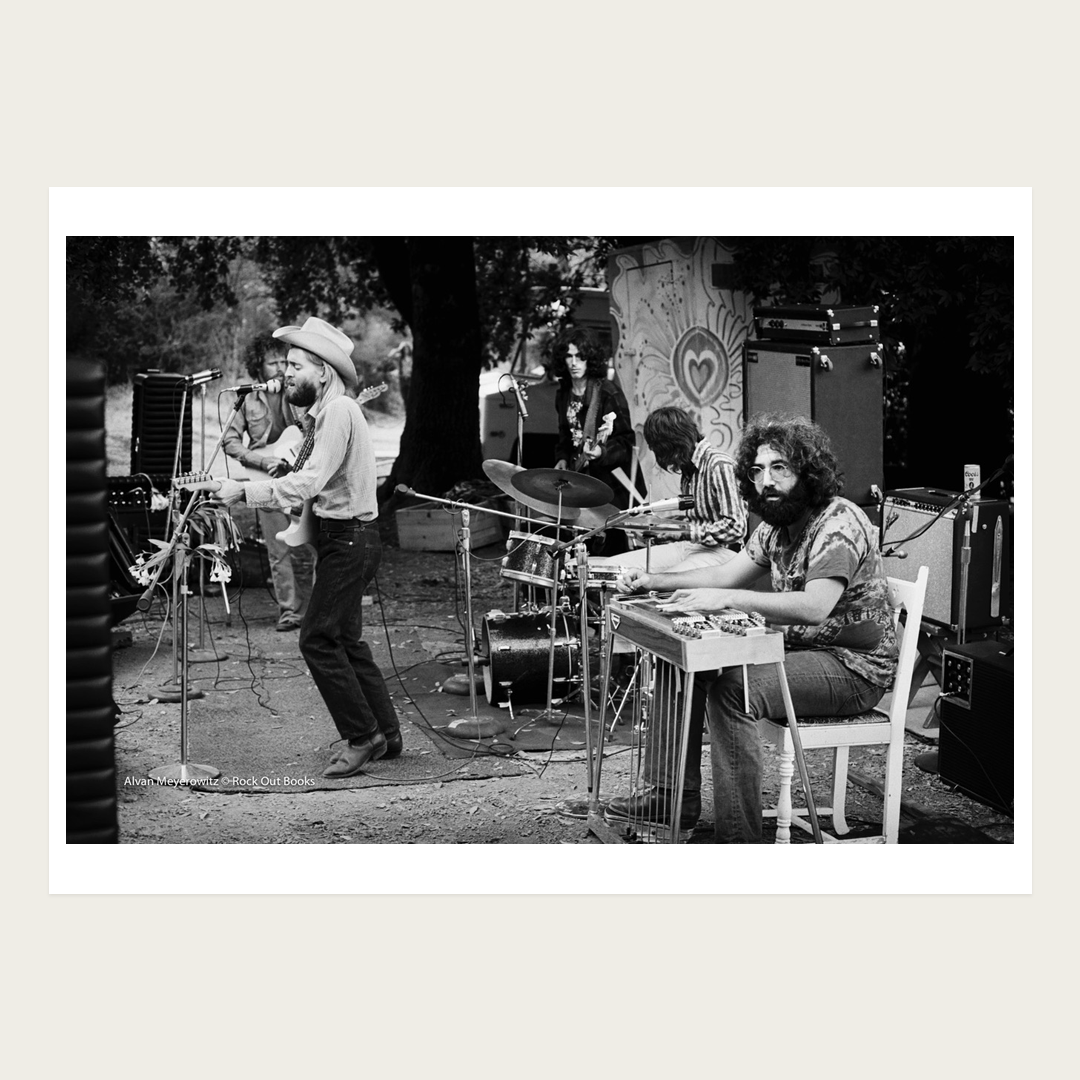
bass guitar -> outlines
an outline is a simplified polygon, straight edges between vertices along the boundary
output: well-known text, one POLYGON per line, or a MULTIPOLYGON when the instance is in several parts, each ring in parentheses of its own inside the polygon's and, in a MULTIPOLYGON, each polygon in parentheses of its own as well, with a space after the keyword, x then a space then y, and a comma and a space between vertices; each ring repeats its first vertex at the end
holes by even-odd
POLYGON ((617 414, 609 411, 603 418, 594 440, 585 439, 582 452, 577 459, 574 466, 574 471, 581 472, 593 460, 585 450, 595 449, 603 446, 613 431, 613 425, 617 414))
MULTIPOLYGON (((290 523, 287 528, 277 534, 277 538, 292 548, 315 542, 318 535, 318 522, 313 509, 315 498, 305 500, 300 512, 289 511, 290 523)), ((313 447, 314 437, 314 425, 297 452, 293 469, 298 471, 307 460, 313 447)), ((379 396, 388 389, 388 384, 384 382, 376 386, 361 391, 355 400, 361 405, 379 396)))

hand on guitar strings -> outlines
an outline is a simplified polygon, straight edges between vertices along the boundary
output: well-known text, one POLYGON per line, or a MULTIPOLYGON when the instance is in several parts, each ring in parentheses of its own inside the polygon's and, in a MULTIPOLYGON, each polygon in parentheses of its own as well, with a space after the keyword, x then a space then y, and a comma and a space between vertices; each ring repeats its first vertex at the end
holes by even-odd
POLYGON ((656 605, 659 611, 687 611, 714 612, 737 607, 734 601, 734 590, 715 588, 676 589, 668 598, 656 605))

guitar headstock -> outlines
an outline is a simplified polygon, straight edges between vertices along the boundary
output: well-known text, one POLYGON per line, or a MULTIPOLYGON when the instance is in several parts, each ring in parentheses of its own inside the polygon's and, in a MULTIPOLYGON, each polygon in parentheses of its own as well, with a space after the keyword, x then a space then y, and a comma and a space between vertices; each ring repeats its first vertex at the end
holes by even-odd
POLYGON ((359 404, 363 404, 379 396, 390 388, 385 381, 375 386, 369 387, 359 392, 356 399, 359 404))
POLYGON ((613 427, 617 414, 612 411, 603 416, 601 425, 597 432, 596 443, 603 443, 613 433, 613 427))
POLYGON ((219 491, 221 486, 220 481, 212 477, 210 473, 197 471, 177 475, 171 482, 176 489, 190 492, 205 491, 219 491))

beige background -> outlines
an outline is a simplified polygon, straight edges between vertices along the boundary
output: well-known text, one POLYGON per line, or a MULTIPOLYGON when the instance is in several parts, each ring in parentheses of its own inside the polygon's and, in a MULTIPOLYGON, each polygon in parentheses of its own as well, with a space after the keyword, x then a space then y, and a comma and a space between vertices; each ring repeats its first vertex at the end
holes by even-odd
MULTIPOLYGON (((421 2, 381 15, 337 5, 155 8, 132 4, 62 5, 14 19, 3 78, 9 107, 4 281, 8 323, 8 406, 20 458, 41 444, 45 415, 36 401, 46 309, 48 187, 242 185, 998 185, 1033 186, 1039 219, 1040 461, 1055 453, 1059 486, 1041 536, 1070 534, 1069 446, 1054 421, 1075 388, 1070 319, 1075 268, 1064 252, 1075 236, 1065 85, 1075 65, 1063 52, 1072 35, 1039 5, 960 8, 914 3, 869 14, 865 5, 749 7, 733 13, 727 5, 433 5, 421 2)), ((1054 738, 1071 719, 1059 672, 1073 670, 1060 605, 1039 608, 1039 745, 1066 762, 1039 774, 1040 863, 1034 896, 658 897, 169 898, 48 896, 45 697, 60 675, 62 428, 52 412, 49 570, 42 572, 41 479, 17 460, 10 472, 21 527, 7 546, 11 668, 33 676, 8 694, 11 985, 17 989, 15 1053, 58 1068, 77 1060, 85 1073, 147 1066, 166 1076, 195 1067, 316 1067, 535 1076, 567 1071, 770 1070, 822 1076, 837 1052, 860 1073, 1010 1076, 1061 1053, 1071 944, 1072 862, 1063 792, 1070 769, 1054 738)), ((416 207, 366 194, 347 231, 466 232, 487 213, 487 232, 721 234, 816 231, 854 202, 809 191, 746 211, 756 193, 627 190, 485 194, 474 217, 429 192, 416 207)), ((862 217, 836 232, 954 231, 925 213, 895 224, 895 195, 873 190, 861 196, 862 217)), ((306 212, 328 200, 272 196, 259 231, 328 232, 306 212)), ((363 891, 381 880, 368 848, 335 849, 330 886, 363 891)), ((825 873, 804 847, 780 869, 792 889, 845 877, 834 854, 825 873)), ((243 231, 226 199, 199 198, 192 211, 203 232, 243 231)), ((753 874, 718 850, 700 870, 726 888, 752 887, 753 874)), ((447 888, 479 887, 463 850, 433 877, 447 888)), ((301 890, 321 871, 278 861, 270 887, 301 890)), ((189 888, 211 892, 222 879, 212 854, 185 871, 189 888)), ((643 889, 671 879, 637 852, 628 873, 643 889)), ((63 782, 62 739, 48 760, 53 807, 63 782)), ((50 375, 62 395, 62 341, 50 329, 50 375)), ((161 231, 152 212, 140 228, 123 197, 124 232, 161 231)), ((519 870, 508 862, 485 867, 495 889, 519 870)), ((157 198, 183 219, 187 192, 157 198)), ((1032 353, 1018 323, 1018 374, 1032 353)), ((1022 475, 1029 448, 1018 444, 1018 488, 1032 491, 1022 475)), ((975 848, 937 853, 973 865, 975 848)), ((1046 574, 1054 554, 1044 540, 1039 564, 1046 574)), ((154 881, 153 867, 137 866, 135 880, 154 881)), ((159 851, 168 874, 178 852, 159 851)), ((263 884, 256 859, 249 888, 263 884)))

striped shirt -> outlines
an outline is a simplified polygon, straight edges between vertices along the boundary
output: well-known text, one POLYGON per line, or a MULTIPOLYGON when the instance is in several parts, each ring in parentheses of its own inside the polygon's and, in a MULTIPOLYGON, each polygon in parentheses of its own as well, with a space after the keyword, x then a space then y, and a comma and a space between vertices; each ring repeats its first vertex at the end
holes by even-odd
POLYGON ((707 547, 741 545, 746 533, 747 525, 746 509, 738 490, 733 459, 717 449, 704 437, 696 446, 689 466, 682 473, 681 494, 694 496, 694 505, 687 513, 689 540, 707 547))
POLYGON ((267 482, 249 482, 245 487, 245 502, 252 507, 298 507, 313 497, 315 515, 321 518, 340 519, 359 518, 369 522, 377 517, 376 487, 377 483, 375 455, 366 419, 359 404, 349 396, 341 396, 324 405, 316 404, 307 415, 315 418, 314 448, 301 470, 267 482))

